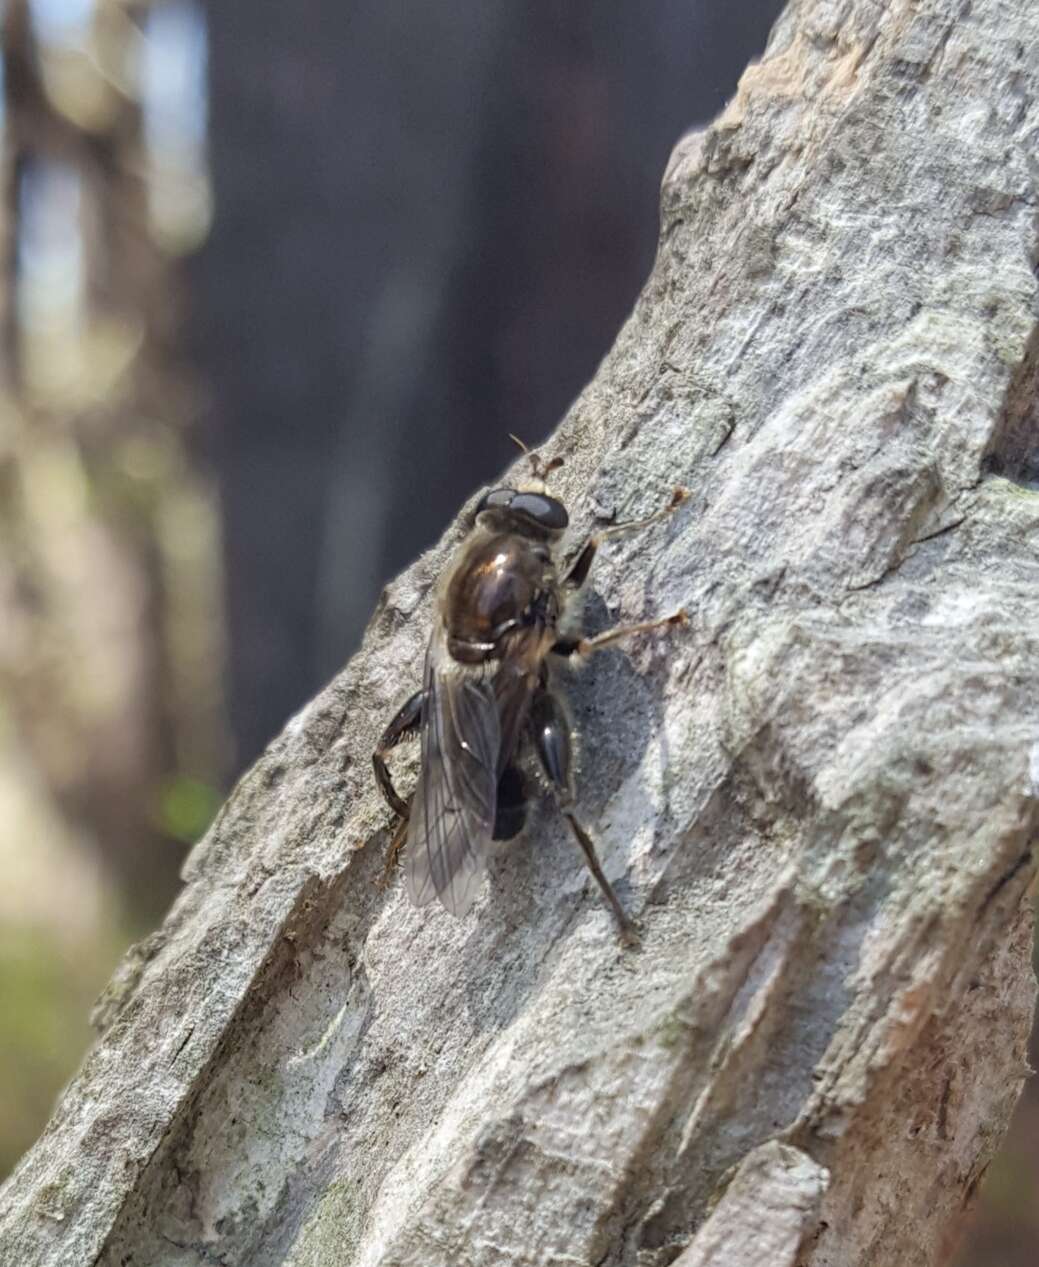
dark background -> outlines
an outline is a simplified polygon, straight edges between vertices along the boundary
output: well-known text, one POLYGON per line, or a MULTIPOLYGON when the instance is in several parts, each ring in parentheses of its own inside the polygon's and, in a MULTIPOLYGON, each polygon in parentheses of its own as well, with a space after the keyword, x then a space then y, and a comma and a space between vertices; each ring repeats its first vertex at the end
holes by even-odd
POLYGON ((356 645, 380 585, 437 537, 467 495, 510 459, 509 431, 535 443, 555 425, 609 346, 651 266, 656 240, 658 186, 675 139, 720 110, 748 59, 760 51, 779 3, 658 3, 650 9, 569 1, 521 5, 479 0, 442 7, 393 2, 345 10, 324 0, 293 4, 232 0, 211 8, 211 158, 217 215, 212 234, 192 266, 192 350, 213 394, 202 432, 220 483, 227 560, 231 720, 240 761, 248 761, 356 645))
MULTIPOLYGON (((438 536, 470 492, 513 458, 510 431, 535 444, 555 425, 605 353, 653 264, 659 183, 674 141, 721 109, 747 61, 762 50, 779 0, 657 0, 649 6, 461 0, 449 6, 321 0, 224 0, 203 8, 186 0, 9 0, 3 22, 5 263, 0 501, 0 861, 10 881, 0 899, 0 1174, 34 1138, 90 1037, 84 1016, 127 941, 154 926, 171 900, 182 858, 237 775, 355 649, 381 585, 438 536)), ((1035 1097, 991 1177, 966 1263, 1034 1264, 1039 1258, 1035 1097)))

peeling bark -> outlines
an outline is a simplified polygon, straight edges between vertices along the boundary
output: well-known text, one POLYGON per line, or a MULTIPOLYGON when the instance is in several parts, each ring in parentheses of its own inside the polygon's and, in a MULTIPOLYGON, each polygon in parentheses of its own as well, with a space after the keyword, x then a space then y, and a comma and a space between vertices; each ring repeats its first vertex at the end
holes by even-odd
POLYGON ((343 1264, 834 1265, 939 1263, 1003 1131, 1023 1080, 1034 985, 1029 961, 1039 733, 1039 438, 1028 422, 1035 394, 1039 12, 1027 1, 804 0, 789 7, 722 118, 679 144, 664 181, 661 245, 653 276, 613 351, 548 446, 579 535, 601 514, 643 514, 684 481, 694 495, 661 532, 609 548, 593 576, 589 615, 600 623, 686 605, 693 620, 684 638, 602 655, 574 682, 571 700, 583 736, 580 805, 600 840, 606 869, 642 926, 643 949, 626 954, 559 824, 547 810, 492 867, 485 895, 465 920, 410 908, 400 887, 377 887, 388 828, 367 760, 382 722, 418 680, 432 584, 462 526, 386 590, 358 657, 284 732, 238 788, 186 869, 186 886, 161 931, 130 959, 103 1004, 104 1036, 0 1199, 0 1230, 18 1264, 343 1264))

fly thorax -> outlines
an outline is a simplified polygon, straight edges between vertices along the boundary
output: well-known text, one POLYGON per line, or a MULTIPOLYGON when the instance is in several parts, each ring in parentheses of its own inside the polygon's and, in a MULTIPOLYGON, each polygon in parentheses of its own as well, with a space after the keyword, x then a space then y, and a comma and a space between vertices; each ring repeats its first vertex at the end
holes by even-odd
POLYGON ((531 623, 544 582, 547 554, 543 547, 515 534, 495 534, 466 547, 449 583, 445 597, 445 614, 450 646, 457 659, 476 662, 494 657, 498 640, 515 628, 531 623))

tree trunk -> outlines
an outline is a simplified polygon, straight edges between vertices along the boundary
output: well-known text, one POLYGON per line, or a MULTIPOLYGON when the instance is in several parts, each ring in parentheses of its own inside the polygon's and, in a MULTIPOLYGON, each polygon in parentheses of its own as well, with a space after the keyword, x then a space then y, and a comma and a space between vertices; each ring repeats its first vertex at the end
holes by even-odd
POLYGON ((684 482, 693 496, 666 526, 606 549, 592 578, 599 623, 687 606, 689 630, 596 658, 570 693, 583 741, 579 801, 644 943, 625 952, 554 815, 539 812, 522 843, 492 861, 485 895, 464 920, 410 907, 400 885, 379 888, 388 819, 372 782, 368 753, 390 712, 417 683, 434 582, 462 525, 386 591, 359 655, 281 735, 241 784, 186 868, 187 885, 160 933, 131 956, 101 1008, 105 1035, 0 1199, 0 1226, 11 1262, 409 1267, 417 1264, 832 1265, 939 1263, 1004 1129, 1022 1082, 1033 997, 1030 902, 1039 766, 1039 427, 1034 413, 1039 239, 1032 158, 1039 133, 1039 11, 1027 0, 800 0, 782 15, 766 53, 715 126, 680 143, 664 181, 661 244, 653 276, 613 351, 547 448, 579 537, 601 515, 646 513, 684 482))

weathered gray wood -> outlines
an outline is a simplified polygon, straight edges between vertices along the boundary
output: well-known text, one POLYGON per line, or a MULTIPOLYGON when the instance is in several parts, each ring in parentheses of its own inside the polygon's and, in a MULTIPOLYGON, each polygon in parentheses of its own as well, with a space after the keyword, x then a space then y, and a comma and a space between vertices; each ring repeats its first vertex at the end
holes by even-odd
POLYGON ((1033 996, 1029 900, 1039 772, 1039 442, 1035 411, 1039 10, 1028 0, 805 0, 790 7, 723 118, 679 145, 664 182, 660 259, 612 354, 549 445, 579 533, 600 513, 648 511, 680 480, 694 495, 663 530, 608 549, 595 575, 590 612, 600 622, 687 605, 693 619, 685 636, 603 656, 574 682, 574 710, 583 730, 582 803, 611 874, 642 923, 644 949, 626 954, 557 821, 544 812, 523 844, 493 864, 486 894, 466 920, 410 909, 400 886, 376 888, 387 819, 373 788, 367 754, 388 712, 417 682, 431 585, 461 527, 387 590, 359 656, 288 728, 237 790, 187 869, 187 886, 160 933, 130 961, 104 1006, 105 1035, 0 1200, 4 1260, 24 1264, 486 1265, 593 1264, 910 1264, 939 1262, 1004 1128, 1022 1081, 1033 996))

